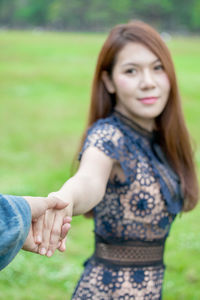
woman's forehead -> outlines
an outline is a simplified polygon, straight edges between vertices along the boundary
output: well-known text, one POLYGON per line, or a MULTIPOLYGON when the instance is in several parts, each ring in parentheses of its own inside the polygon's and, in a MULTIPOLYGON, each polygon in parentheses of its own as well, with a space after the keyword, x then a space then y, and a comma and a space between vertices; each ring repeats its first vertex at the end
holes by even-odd
POLYGON ((140 43, 130 42, 131 43, 127 43, 118 53, 116 57, 115 64, 123 65, 134 64, 153 64, 158 61, 159 61, 159 59, 149 48, 144 45, 140 43))

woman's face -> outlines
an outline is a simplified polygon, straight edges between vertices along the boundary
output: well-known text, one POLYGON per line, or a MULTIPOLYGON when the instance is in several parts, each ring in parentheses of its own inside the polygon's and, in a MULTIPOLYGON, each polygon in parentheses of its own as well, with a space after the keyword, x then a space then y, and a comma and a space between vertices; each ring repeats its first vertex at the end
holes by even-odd
POLYGON ((155 118, 161 114, 168 100, 170 89, 170 83, 167 75, 164 70, 161 62, 156 55, 143 45, 139 43, 130 42, 124 46, 124 47, 117 55, 115 64, 112 71, 112 77, 110 78, 107 73, 103 73, 103 80, 109 92, 116 94, 116 109, 120 112, 133 120, 143 127, 150 131, 153 130, 155 124, 154 122, 155 118))

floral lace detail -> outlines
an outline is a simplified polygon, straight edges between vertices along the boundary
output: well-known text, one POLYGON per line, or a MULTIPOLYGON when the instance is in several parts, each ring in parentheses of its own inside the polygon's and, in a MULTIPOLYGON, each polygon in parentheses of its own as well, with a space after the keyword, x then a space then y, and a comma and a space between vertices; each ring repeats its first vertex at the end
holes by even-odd
POLYGON ((140 268, 126 268, 122 267, 118 268, 113 268, 106 266, 102 264, 98 264, 92 259, 87 263, 86 268, 91 272, 84 272, 74 293, 72 299, 75 300, 89 300, 93 299, 98 300, 144 300, 142 299, 152 300, 161 299, 161 291, 163 276, 164 273, 163 268, 159 267, 153 268, 154 267, 140 268))
POLYGON ((143 162, 142 161, 137 163, 136 172, 136 180, 140 182, 140 184, 145 186, 149 186, 153 183, 155 182, 155 178, 153 174, 153 172, 151 168, 148 164, 149 163, 143 162))
MULTIPOLYGON (((119 114, 114 113, 110 117, 98 121, 89 129, 80 157, 81 158, 83 152, 89 147, 96 147, 114 160, 114 166, 108 182, 105 194, 102 200, 94 209, 96 240, 100 240, 106 243, 122 243, 128 241, 142 241, 151 242, 160 240, 164 242, 169 233, 170 227, 176 215, 182 209, 182 198, 179 179, 167 163, 161 150, 156 143, 153 135, 146 133, 119 114)), ((86 264, 86 268, 74 294, 73 299, 124 299, 145 300, 161 299, 161 293, 164 269, 162 265, 158 266, 154 265, 146 267, 113 267, 100 263, 93 258, 86 264)))
POLYGON ((130 200, 130 210, 136 215, 134 216, 139 216, 144 217, 151 214, 152 213, 152 209, 155 207, 155 203, 154 199, 149 192, 140 191, 138 194, 133 194, 130 200))

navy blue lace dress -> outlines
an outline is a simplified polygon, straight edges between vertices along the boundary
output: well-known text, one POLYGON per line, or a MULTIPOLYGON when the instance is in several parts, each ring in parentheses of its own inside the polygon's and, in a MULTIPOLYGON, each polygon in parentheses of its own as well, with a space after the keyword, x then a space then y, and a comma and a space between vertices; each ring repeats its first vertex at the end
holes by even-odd
POLYGON ((81 154, 89 147, 96 147, 114 160, 114 166, 109 179, 104 197, 100 203, 94 209, 96 250, 94 254, 85 264, 85 269, 73 295, 72 299, 81 300, 86 299, 105 300, 109 299, 132 300, 151 300, 161 299, 164 270, 163 259, 163 253, 165 241, 169 233, 170 227, 177 213, 181 211, 183 202, 182 198, 179 178, 169 166, 157 142, 156 133, 149 133, 115 110, 108 118, 99 120, 89 129, 81 154))

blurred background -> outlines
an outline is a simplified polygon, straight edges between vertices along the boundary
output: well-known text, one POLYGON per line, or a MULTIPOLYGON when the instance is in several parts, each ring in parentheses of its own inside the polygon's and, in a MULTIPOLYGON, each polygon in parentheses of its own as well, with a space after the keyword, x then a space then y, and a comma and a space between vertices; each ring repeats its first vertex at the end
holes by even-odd
MULTIPOLYGON (((7 194, 45 196, 50 192, 56 190, 69 178, 72 161, 77 151, 81 135, 84 130, 90 97, 91 85, 97 57, 108 32, 113 25, 135 19, 140 19, 154 26, 162 35, 171 51, 175 65, 183 103, 184 113, 194 146, 199 175, 200 157, 200 137, 199 133, 200 93, 200 0, 175 0, 171 1, 145 0, 136 1, 126 0, 76 0, 72 1, 62 0, 0 0, 0 166, 0 192, 7 194)), ((45 299, 52 300, 69 299, 83 268, 82 264, 93 252, 93 221, 80 217, 74 217, 67 242, 67 250, 64 254, 57 252, 51 259, 21 251, 10 265, 0 273, 0 300, 36 300, 45 299)), ((167 265, 163 293, 163 300, 200 300, 200 245, 199 222, 200 210, 199 205, 194 211, 177 217, 166 245, 165 261, 167 265)))
POLYGON ((0 0, 0 25, 10 28, 26 28, 37 27, 45 29, 89 31, 99 31, 106 30, 112 26, 130 19, 137 18, 142 19, 147 22, 152 24, 160 29, 170 31, 176 31, 185 33, 192 32, 200 32, 200 0, 194 0, 189 1, 185 0, 142 0, 138 1, 126 0, 76 0, 72 1, 68 0, 45 0, 41 1, 37 0, 0 0))

